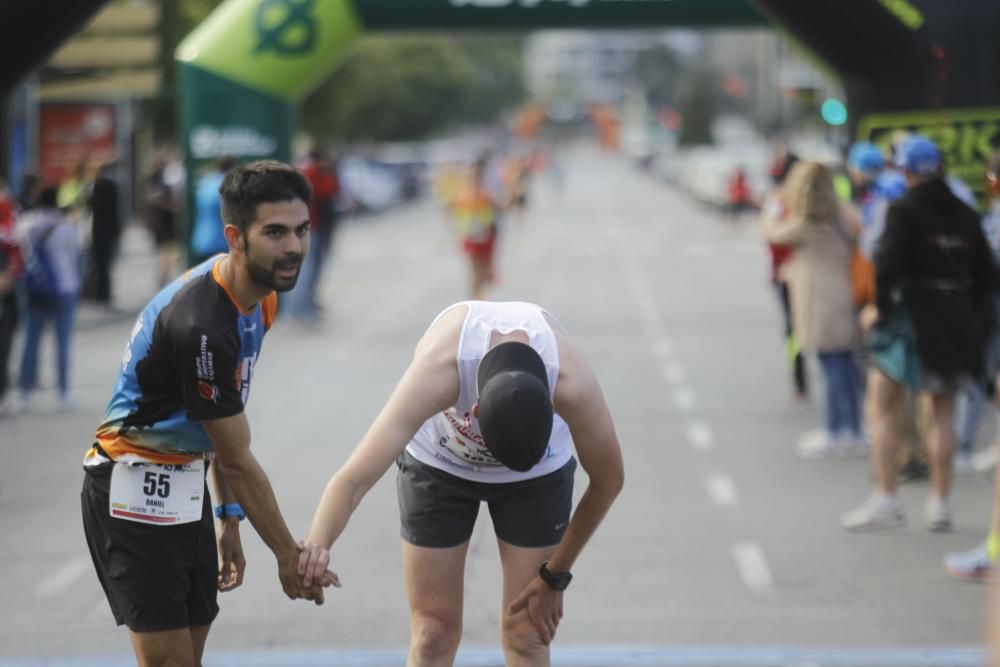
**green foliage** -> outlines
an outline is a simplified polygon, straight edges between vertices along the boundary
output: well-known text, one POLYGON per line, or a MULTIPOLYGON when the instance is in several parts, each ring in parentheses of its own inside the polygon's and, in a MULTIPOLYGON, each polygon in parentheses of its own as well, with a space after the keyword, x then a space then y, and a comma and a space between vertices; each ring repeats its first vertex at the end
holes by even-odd
POLYGON ((663 45, 654 45, 636 52, 629 75, 641 84, 646 91, 648 103, 655 108, 677 105, 684 64, 673 50, 663 45))
MULTIPOLYGON (((502 113, 521 103, 526 95, 522 75, 521 40, 516 38, 479 36, 459 39, 443 36, 367 37, 356 46, 348 60, 302 104, 302 126, 307 132, 325 140, 403 140, 423 137, 452 123, 493 123, 502 113)), ((173 141, 177 132, 176 67, 173 55, 180 42, 221 4, 222 0, 171 0, 164 2, 161 65, 163 69, 163 95, 146 103, 157 141, 173 141)))
POLYGON ((528 96, 523 77, 523 45, 520 39, 504 38, 470 37, 460 42, 465 57, 472 66, 473 77, 453 120, 471 123, 492 123, 505 111, 519 105, 528 96))
POLYGON ((358 45, 347 62, 342 66, 306 100, 302 110, 302 129, 323 140, 346 141, 369 140, 407 140, 421 138, 453 122, 492 122, 500 113, 523 100, 524 88, 521 76, 520 43, 513 40, 478 40, 458 41, 443 37, 369 37, 358 45))
POLYGON ((715 108, 713 92, 716 78, 711 71, 703 67, 699 67, 690 71, 684 90, 681 95, 679 108, 682 118, 682 125, 678 141, 680 145, 686 146, 712 144, 711 128, 715 108))

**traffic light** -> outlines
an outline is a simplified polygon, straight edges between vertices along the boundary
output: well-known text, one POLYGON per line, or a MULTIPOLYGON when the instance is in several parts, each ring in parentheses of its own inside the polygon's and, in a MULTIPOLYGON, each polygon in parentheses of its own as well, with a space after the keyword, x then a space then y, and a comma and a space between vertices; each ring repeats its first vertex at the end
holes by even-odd
POLYGON ((842 126, 848 121, 848 113, 846 107, 843 102, 834 98, 827 98, 823 103, 821 107, 821 116, 826 123, 833 126, 842 126))

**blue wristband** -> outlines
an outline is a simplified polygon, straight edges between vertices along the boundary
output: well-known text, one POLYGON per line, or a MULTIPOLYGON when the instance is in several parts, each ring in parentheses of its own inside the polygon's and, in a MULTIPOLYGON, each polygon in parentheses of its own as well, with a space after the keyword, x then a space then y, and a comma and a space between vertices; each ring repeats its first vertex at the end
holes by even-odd
POLYGON ((246 515, 240 504, 236 503, 230 503, 215 507, 215 517, 221 519, 221 518, 236 517, 241 521, 245 519, 246 515))

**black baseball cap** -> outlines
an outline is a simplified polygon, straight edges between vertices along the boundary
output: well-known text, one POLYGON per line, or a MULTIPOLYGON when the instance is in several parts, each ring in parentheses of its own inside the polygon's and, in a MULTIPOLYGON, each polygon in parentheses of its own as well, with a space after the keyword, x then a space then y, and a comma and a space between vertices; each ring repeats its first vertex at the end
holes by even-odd
POLYGON ((500 463, 515 471, 525 472, 538 463, 546 451, 551 434, 554 414, 544 362, 535 350, 528 345, 518 342, 505 342, 490 349, 480 362, 477 374, 478 402, 478 422, 485 446, 500 463))

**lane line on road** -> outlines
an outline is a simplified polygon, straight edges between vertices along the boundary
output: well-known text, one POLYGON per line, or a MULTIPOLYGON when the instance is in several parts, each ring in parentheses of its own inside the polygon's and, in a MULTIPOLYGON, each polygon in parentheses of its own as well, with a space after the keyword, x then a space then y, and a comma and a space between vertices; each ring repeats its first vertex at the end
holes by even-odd
MULTIPOLYGON (((551 653, 551 664, 561 667, 799 667, 806 665, 821 667, 979 667, 986 662, 986 650, 978 646, 954 646, 854 648, 833 647, 811 648, 792 646, 697 646, 662 647, 646 645, 606 645, 600 646, 554 647, 551 653)), ((265 650, 224 653, 207 652, 205 663, 218 667, 393 667, 405 663, 406 649, 351 650, 317 649, 265 650)), ((0 657, 0 667, 128 667, 135 664, 133 656, 107 656, 46 658, 0 657)), ((484 647, 458 650, 455 667, 493 667, 504 663, 502 650, 484 647)))
POLYGON ((673 353, 674 347, 672 341, 664 336, 662 337, 653 339, 650 343, 650 346, 654 355, 665 360, 670 358, 673 353))
POLYGON ((687 430, 687 436, 692 446, 699 451, 706 451, 711 450, 714 446, 714 437, 711 428, 704 422, 695 421, 689 424, 687 430))
POLYGON ((717 473, 708 476, 705 481, 708 494, 712 501, 716 504, 722 506, 733 506, 738 504, 738 497, 735 485, 731 477, 722 473, 717 473))
POLYGON ((683 412, 689 412, 693 411, 696 405, 697 401, 695 392, 691 389, 686 387, 679 387, 673 391, 673 400, 676 407, 683 412))
POLYGON ((686 373, 682 364, 678 361, 674 361, 667 363, 664 367, 664 377, 669 383, 678 385, 683 383, 686 378, 686 373))
POLYGON ((92 560, 88 557, 79 556, 65 563, 50 576, 44 580, 37 590, 37 597, 51 597, 61 594, 67 590, 86 572, 92 567, 92 560))
POLYGON ((761 547, 757 542, 743 542, 733 545, 731 550, 738 570, 745 585, 750 591, 757 593, 765 593, 773 590, 774 586, 772 574, 761 547))

